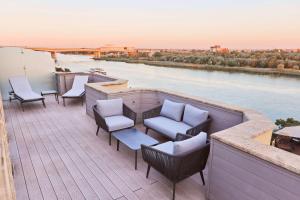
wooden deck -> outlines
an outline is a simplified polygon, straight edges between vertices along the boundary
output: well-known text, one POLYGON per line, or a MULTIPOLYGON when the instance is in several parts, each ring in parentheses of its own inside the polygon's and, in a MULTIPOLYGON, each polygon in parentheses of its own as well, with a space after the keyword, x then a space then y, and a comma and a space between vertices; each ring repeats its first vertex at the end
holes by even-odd
MULTIPOLYGON (((114 139, 111 147, 108 144, 108 134, 103 131, 97 136, 95 135, 96 127, 94 120, 85 113, 85 107, 79 103, 67 101, 67 106, 58 105, 51 96, 46 99, 47 108, 43 108, 40 102, 24 104, 25 112, 23 112, 17 101, 11 102, 4 102, 4 107, 9 138, 10 155, 14 166, 14 176, 17 198, 22 200, 31 199, 89 199, 171 199, 172 195, 172 188, 170 182, 153 169, 151 169, 149 179, 145 179, 146 165, 143 161, 140 152, 138 158, 138 170, 134 170, 134 153, 120 144, 120 151, 116 152, 116 143, 114 139)), ((201 183, 200 175, 198 174, 177 184, 176 193, 176 199, 191 199, 200 200, 205 199, 205 190, 201 183)), ((156 133, 151 133, 154 137, 156 133)))

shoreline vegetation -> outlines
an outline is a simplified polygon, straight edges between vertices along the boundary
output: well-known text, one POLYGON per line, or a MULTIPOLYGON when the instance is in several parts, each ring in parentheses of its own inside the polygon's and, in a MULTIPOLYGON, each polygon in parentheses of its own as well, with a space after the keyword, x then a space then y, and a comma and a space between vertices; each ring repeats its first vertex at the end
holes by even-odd
POLYGON ((182 62, 166 61, 150 60, 134 58, 114 57, 102 57, 98 58, 94 58, 94 60, 101 60, 119 62, 142 64, 161 67, 179 68, 188 69, 200 70, 213 71, 219 71, 235 73, 245 73, 263 75, 284 76, 300 78, 300 70, 292 69, 288 69, 266 68, 255 68, 248 66, 250 67, 244 66, 246 67, 234 66, 228 66, 214 65, 202 64, 186 63, 182 62))

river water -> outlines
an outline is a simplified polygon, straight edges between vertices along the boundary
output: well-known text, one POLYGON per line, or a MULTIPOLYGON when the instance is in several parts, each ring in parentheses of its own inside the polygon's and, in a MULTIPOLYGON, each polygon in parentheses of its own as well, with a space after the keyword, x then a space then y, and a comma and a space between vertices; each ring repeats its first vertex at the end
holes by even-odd
MULTIPOLYGON (((278 77, 266 75, 256 75, 240 73, 216 72, 205 71, 151 66, 142 64, 130 64, 119 62, 95 61, 86 56, 70 55, 66 55, 58 54, 58 65, 69 68, 73 71, 87 71, 91 68, 100 67, 104 69, 108 75, 129 80, 129 87, 165 88, 166 89, 202 97, 256 110, 264 114, 273 120, 280 118, 294 117, 300 121, 300 79, 285 77, 278 77)), ((36 52, 29 50, 22 50, 19 48, 0 48, 0 83, 3 99, 7 98, 7 93, 10 89, 8 82, 8 77, 15 75, 26 74, 34 90, 39 93, 42 89, 51 89, 55 87, 53 80, 54 63, 49 53, 41 52, 36 52)))
POLYGON ((58 59, 61 66, 69 67, 73 71, 81 71, 96 67, 102 67, 109 75, 129 80, 130 87, 139 87, 162 88, 202 97, 256 110, 264 114, 273 120, 281 118, 293 117, 300 120, 300 79, 294 78, 265 75, 257 75, 241 73, 216 72, 197 70, 172 68, 151 66, 142 64, 131 64, 119 62, 97 61, 93 60, 86 56, 59 55, 58 59))

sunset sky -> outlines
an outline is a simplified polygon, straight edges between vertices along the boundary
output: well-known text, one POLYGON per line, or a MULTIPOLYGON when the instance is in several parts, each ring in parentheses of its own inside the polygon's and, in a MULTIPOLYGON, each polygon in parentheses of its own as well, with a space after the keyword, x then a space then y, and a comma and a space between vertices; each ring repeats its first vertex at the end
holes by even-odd
POLYGON ((219 44, 225 47, 234 48, 300 48, 300 0, 104 0, 1 0, 0 15, 0 45, 47 47, 98 47, 106 44, 127 45, 143 48, 196 48, 205 49, 214 44, 219 44))

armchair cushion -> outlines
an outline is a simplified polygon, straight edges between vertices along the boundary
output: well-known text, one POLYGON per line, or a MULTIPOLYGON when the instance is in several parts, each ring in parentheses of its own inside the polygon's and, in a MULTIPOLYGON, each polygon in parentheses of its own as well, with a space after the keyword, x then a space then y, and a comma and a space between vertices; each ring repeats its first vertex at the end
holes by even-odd
POLYGON ((184 104, 183 103, 179 103, 168 100, 164 100, 164 102, 161 110, 160 115, 164 116, 177 121, 181 121, 184 108, 184 104))
POLYGON ((110 132, 119 130, 132 127, 134 126, 134 121, 122 115, 117 115, 119 116, 115 116, 105 117, 105 122, 110 132))
POLYGON ((192 128, 192 127, 182 122, 175 121, 166 117, 160 116, 158 117, 157 117, 146 119, 144 120, 144 124, 148 127, 165 135, 175 140, 177 132, 178 133, 183 133, 185 134, 188 129, 192 128))
POLYGON ((184 122, 188 124, 193 127, 197 126, 198 125, 207 120, 208 116, 208 111, 202 110, 188 104, 185 107, 184 111, 183 122, 184 122))
POLYGON ((120 99, 101 100, 97 100, 97 106, 99 113, 103 118, 113 116, 123 115, 123 101, 120 97, 120 99))
POLYGON ((174 150, 174 142, 170 141, 168 142, 167 142, 154 146, 153 147, 153 148, 169 154, 173 154, 174 150))
POLYGON ((207 133, 203 132, 202 132, 197 135, 189 139, 184 140, 182 141, 174 142, 174 154, 182 153, 187 152, 194 150, 200 149, 200 148, 205 146, 206 145, 207 137, 207 133))

